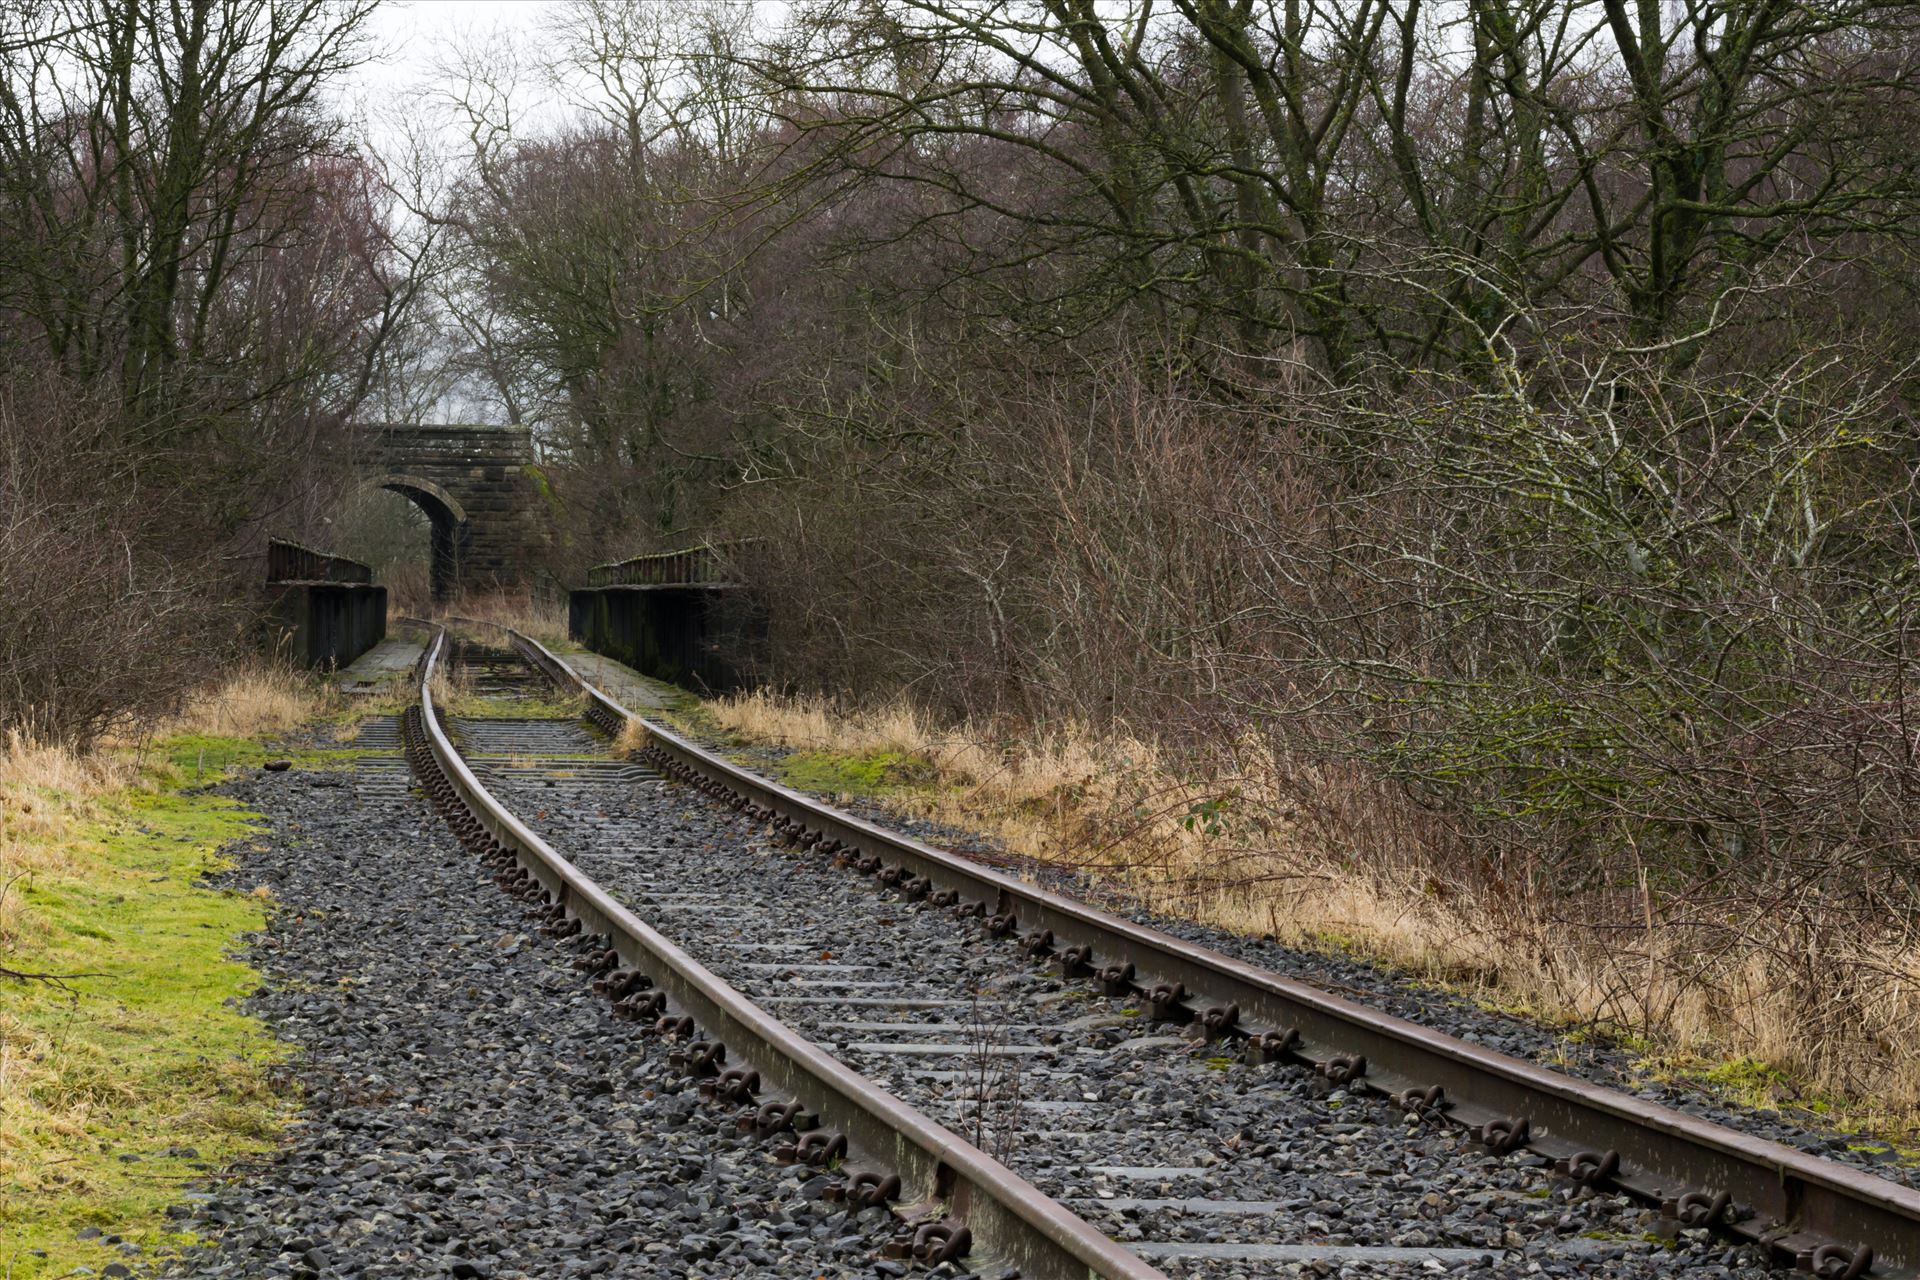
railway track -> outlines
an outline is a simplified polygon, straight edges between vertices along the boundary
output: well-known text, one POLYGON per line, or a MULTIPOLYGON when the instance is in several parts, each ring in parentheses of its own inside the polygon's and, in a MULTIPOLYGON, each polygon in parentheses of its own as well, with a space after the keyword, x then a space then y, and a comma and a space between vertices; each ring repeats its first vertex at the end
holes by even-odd
POLYGON ((655 1028, 716 1109, 763 1136, 773 1158, 822 1165, 828 1193, 895 1211, 899 1235, 881 1274, 922 1266, 1026 1277, 1317 1274, 1757 1274, 1782 1264, 1829 1277, 1920 1275, 1920 1194, 1885 1180, 1491 1052, 1130 923, 846 815, 738 768, 608 699, 548 650, 515 634, 509 649, 459 645, 470 679, 495 698, 552 686, 584 700, 583 717, 446 718, 431 695, 434 670, 453 660, 444 633, 428 650, 406 736, 411 763, 463 842, 569 946, 618 1016, 655 1028), (614 760, 604 738, 639 720, 645 746, 635 760, 614 760))

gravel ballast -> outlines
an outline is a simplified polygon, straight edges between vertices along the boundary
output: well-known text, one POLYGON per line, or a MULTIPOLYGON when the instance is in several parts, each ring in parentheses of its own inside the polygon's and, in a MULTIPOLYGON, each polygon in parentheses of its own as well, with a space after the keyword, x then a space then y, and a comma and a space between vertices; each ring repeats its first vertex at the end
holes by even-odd
MULTIPOLYGON (((731 983, 863 1073, 1002 1159, 1053 1197, 1177 1277, 1493 1275, 1755 1277, 1771 1274, 1758 1252, 1668 1224, 1623 1197, 1576 1188, 1526 1151, 1505 1157, 1293 1064, 1246 1065, 1201 1042, 1184 1023, 1155 1023, 1138 997, 1110 998, 983 929, 815 855, 774 843, 769 830, 631 763, 582 759, 605 743, 575 721, 498 719, 455 726, 482 781, 566 856, 731 983)), ((734 1108, 707 1103, 666 1059, 674 1046, 616 1018, 575 962, 583 948, 541 937, 536 913, 507 895, 408 787, 397 755, 380 751, 349 773, 256 774, 226 788, 273 823, 224 878, 232 888, 272 890, 279 909, 246 953, 267 979, 247 1005, 294 1045, 303 1113, 281 1155, 183 1206, 181 1227, 208 1238, 171 1272, 191 1276, 895 1276, 909 1268, 880 1254, 897 1223, 882 1210, 851 1213, 826 1195, 834 1179, 774 1162, 771 1143, 736 1134, 734 1108)), ((1631 1071, 1625 1055, 1591 1047, 1570 1059, 1564 1037, 1357 964, 1153 916, 1111 899, 1102 907, 1480 1043, 1617 1087, 1631 1071)), ((1765 1113, 1725 1107, 1691 1092, 1650 1089, 1642 1095, 1909 1181, 1913 1172, 1765 1113)), ((869 812, 890 826, 963 852, 986 852, 976 837, 869 812)), ((1034 878, 1089 899, 1095 888, 1038 868, 1034 878)))
POLYGON ((352 773, 296 771, 247 777, 225 790, 269 818, 271 830, 241 845, 223 882, 242 891, 267 886, 277 903, 269 929, 247 941, 245 955, 266 977, 246 1006, 297 1048, 289 1068, 302 1094, 300 1116, 280 1154, 227 1184, 191 1193, 177 1225, 208 1239, 171 1268, 182 1277, 297 1277, 868 1276, 893 1223, 881 1209, 856 1214, 820 1198, 825 1181, 812 1169, 774 1164, 767 1144, 734 1134, 732 1112, 713 1110, 666 1062, 670 1046, 612 1018, 565 946, 539 936, 529 915, 487 879, 395 769, 396 756, 371 755, 352 773))
POLYGON ((1452 1131, 1408 1122, 1396 1108, 1346 1093, 1299 1065, 1244 1066, 1193 1040, 1185 1025, 1153 1024, 1135 1000, 1111 999, 1029 960, 1018 946, 813 855, 768 842, 767 831, 685 787, 648 779, 587 776, 557 759, 549 772, 475 764, 485 783, 584 871, 740 989, 882 1085, 981 1145, 1119 1240, 1138 1246, 1171 1274, 1199 1277, 1449 1274, 1744 1277, 1768 1274, 1757 1255, 1697 1232, 1656 1240, 1656 1216, 1618 1196, 1588 1193, 1554 1177, 1530 1154, 1496 1157, 1452 1131))

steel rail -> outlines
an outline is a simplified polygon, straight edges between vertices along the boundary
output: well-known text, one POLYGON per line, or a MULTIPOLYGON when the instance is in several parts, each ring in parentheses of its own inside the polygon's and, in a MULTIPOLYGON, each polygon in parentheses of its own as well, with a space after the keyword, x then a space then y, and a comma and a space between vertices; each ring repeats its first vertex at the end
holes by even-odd
POLYGON ((1690 1225, 1705 1225, 1769 1247, 1776 1256, 1826 1277, 1920 1277, 1920 1192, 1850 1167, 1535 1065, 1348 1000, 1025 882, 856 817, 743 768, 615 702, 539 642, 507 628, 513 645, 558 684, 586 694, 589 718, 614 734, 639 724, 649 752, 726 789, 752 810, 806 833, 806 838, 884 861, 984 905, 1035 944, 1091 948, 1095 967, 1132 964, 1129 988, 1145 993, 1162 984, 1183 988, 1188 1001, 1236 1011, 1235 1036, 1277 1033, 1285 1054, 1373 1092, 1404 1099, 1443 1090, 1439 1119, 1468 1129, 1499 1150, 1517 1129, 1525 1147, 1554 1159, 1575 1178, 1626 1192, 1690 1225))
POLYGON ((900 1176, 907 1215, 944 1213, 948 1220, 971 1229, 976 1255, 1016 1268, 1030 1280, 1167 1280, 1163 1273, 1128 1251, 970 1143, 875 1085, 762 1010, 604 891, 493 797, 474 775, 441 726, 430 685, 447 636, 439 630, 419 667, 422 723, 431 757, 468 810, 490 837, 514 853, 519 862, 587 932, 608 936, 623 962, 643 971, 678 1010, 694 1019, 705 1035, 760 1073, 765 1086, 783 1093, 818 1115, 822 1128, 839 1130, 854 1151, 900 1176))

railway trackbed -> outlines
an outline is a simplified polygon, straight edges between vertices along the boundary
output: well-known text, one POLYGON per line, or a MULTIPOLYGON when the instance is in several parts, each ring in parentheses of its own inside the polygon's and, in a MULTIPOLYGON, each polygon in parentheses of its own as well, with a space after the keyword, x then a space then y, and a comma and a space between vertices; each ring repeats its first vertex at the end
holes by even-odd
POLYGON ((513 692, 513 658, 587 705, 586 718, 445 718, 431 696, 433 669, 453 660, 443 632, 422 662, 420 704, 407 716, 406 749, 415 771, 463 844, 567 946, 617 1018, 652 1030, 721 1122, 762 1140, 768 1160, 817 1165, 848 1208, 888 1206, 898 1221, 878 1274, 921 1268, 1025 1277, 1224 1277, 1297 1274, 1759 1275, 1783 1265, 1830 1277, 1920 1275, 1920 1193, 1860 1171, 1506 1057, 1131 923, 836 811, 739 768, 648 720, 639 756, 615 760, 605 739, 638 719, 533 640, 510 634, 511 651, 461 646, 492 696, 513 692))

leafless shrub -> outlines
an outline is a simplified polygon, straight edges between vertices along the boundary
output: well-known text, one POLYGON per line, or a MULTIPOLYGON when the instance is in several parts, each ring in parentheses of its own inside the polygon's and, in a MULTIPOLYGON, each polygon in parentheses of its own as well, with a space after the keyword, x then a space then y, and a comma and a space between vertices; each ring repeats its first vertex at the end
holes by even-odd
POLYGON ((153 714, 171 707, 188 688, 205 678, 207 657, 233 632, 215 575, 207 564, 182 565, 158 550, 150 532, 163 515, 152 496, 131 483, 121 459, 86 447, 98 420, 84 402, 65 397, 49 384, 0 386, 0 725, 48 741, 83 745, 122 717, 153 714))
POLYGON ((1079 791, 1082 824, 1043 852, 1247 928, 1286 931, 1327 910, 1386 950, 1585 1018, 1773 1056, 1837 1088, 1920 1091, 1920 1066, 1899 1053, 1917 920, 1910 709, 1914 473, 1892 385, 1870 355, 1834 348, 1803 353, 1769 374, 1682 373, 1654 359, 1586 351, 1506 361, 1498 385, 1432 376, 1396 400, 1295 382, 1207 401, 1106 368, 1092 393, 1031 381, 937 427, 938 400, 896 409, 941 435, 939 449, 862 455, 842 469, 809 468, 779 496, 757 491, 739 517, 749 573, 772 599, 777 674, 852 699, 903 686, 933 716, 1026 735, 1073 722, 1158 744, 1153 769, 1110 760, 1120 782, 1079 791))
POLYGON ((996 1159, 1005 1160, 1012 1152, 1021 1128, 1022 1086, 1022 1062, 1020 1056, 1005 1051, 1014 1043, 1007 1010, 985 1003, 977 993, 970 1000, 966 1025, 970 1054, 965 1061, 964 1097, 970 1141, 996 1159))

